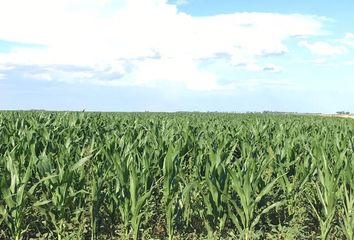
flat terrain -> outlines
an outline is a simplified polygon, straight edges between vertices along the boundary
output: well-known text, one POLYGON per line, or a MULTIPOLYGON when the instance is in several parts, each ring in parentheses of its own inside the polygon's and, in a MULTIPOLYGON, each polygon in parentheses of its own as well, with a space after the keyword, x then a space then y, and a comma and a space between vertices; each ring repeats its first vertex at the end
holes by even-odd
POLYGON ((354 115, 338 115, 338 117, 349 118, 354 119, 354 115))
POLYGON ((260 239, 353 239, 354 227, 354 122, 334 117, 266 114, 178 113, 104 113, 0 112, 0 239, 260 239))

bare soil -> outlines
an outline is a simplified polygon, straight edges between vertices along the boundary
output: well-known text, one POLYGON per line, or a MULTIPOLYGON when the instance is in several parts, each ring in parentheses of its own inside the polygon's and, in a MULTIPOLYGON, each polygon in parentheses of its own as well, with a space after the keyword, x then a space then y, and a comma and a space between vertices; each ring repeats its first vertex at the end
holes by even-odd
POLYGON ((354 115, 331 115, 335 117, 348 118, 354 119, 354 115))

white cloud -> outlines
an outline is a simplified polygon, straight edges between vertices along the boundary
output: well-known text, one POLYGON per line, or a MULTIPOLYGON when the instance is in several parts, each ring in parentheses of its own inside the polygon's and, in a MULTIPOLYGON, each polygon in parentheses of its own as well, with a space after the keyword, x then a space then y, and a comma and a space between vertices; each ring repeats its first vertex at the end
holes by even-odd
POLYGON ((30 69, 25 71, 22 76, 25 79, 37 80, 42 81, 54 81, 72 83, 95 83, 97 80, 96 76, 94 72, 88 70, 84 70, 77 68, 70 68, 66 69, 63 66, 49 67, 42 68, 34 66, 32 70, 30 69))
POLYGON ((169 84, 186 86, 185 87, 190 90, 199 90, 203 91, 220 90, 224 88, 217 83, 218 79, 216 75, 206 70, 200 68, 197 61, 184 59, 172 58, 165 58, 161 59, 152 59, 138 60, 131 62, 131 70, 127 72, 122 66, 119 70, 124 73, 121 78, 115 80, 107 81, 101 79, 95 83, 102 85, 115 85, 119 86, 123 85, 140 86, 157 86, 169 84))
POLYGON ((350 47, 354 47, 354 34, 352 33, 346 33, 344 38, 339 40, 338 42, 342 42, 341 43, 346 45, 350 47))
POLYGON ((42 73, 25 73, 24 72, 23 77, 27 79, 31 79, 45 81, 51 81, 53 80, 53 76, 48 72, 44 72, 42 73))
POLYGON ((189 0, 177 0, 176 3, 176 5, 185 5, 189 3, 189 0))
POLYGON ((6 76, 5 72, 6 73, 8 71, 13 69, 13 67, 6 65, 1 65, 0 63, 0 80, 4 80, 6 76))
POLYGON ((322 57, 321 57, 310 59, 302 59, 295 61, 296 63, 303 64, 312 64, 322 66, 328 66, 333 65, 329 62, 332 60, 330 57, 324 56, 322 57))
POLYGON ((309 62, 317 65, 323 65, 327 63, 328 63, 328 58, 318 58, 314 59, 309 61, 309 62))
POLYGON ((262 69, 263 72, 272 72, 277 73, 282 71, 281 67, 273 64, 267 64, 269 65, 265 65, 262 69))
POLYGON ((235 81, 234 83, 230 84, 232 88, 241 92, 246 91, 255 91, 259 89, 263 89, 265 88, 271 90, 292 90, 299 89, 301 88, 292 81, 287 79, 279 79, 275 80, 269 79, 245 79, 247 80, 239 81, 235 81))
POLYGON ((261 65, 259 65, 255 63, 250 63, 246 64, 241 64, 236 66, 239 68, 247 71, 256 72, 269 72, 276 73, 281 72, 281 67, 273 64, 261 65))
POLYGON ((6 65, 0 65, 0 71, 4 71, 13 69, 14 68, 6 65))
POLYGON ((313 54, 317 55, 326 56, 333 56, 346 54, 348 51, 345 47, 341 46, 335 46, 330 44, 326 42, 320 42, 310 43, 307 41, 300 41, 299 44, 299 46, 306 48, 313 54))
MULTIPOLYGON (((257 71, 271 69, 266 66, 256 67, 258 57, 289 52, 284 40, 296 36, 313 36, 321 33, 322 19, 318 17, 298 14, 250 13, 240 13, 201 17, 194 17, 178 11, 175 5, 167 4, 165 0, 121 0, 117 1, 103 0, 12 0, 0 2, 0 39, 19 42, 41 44, 47 47, 39 49, 17 48, 9 53, 0 53, 0 64, 21 65, 62 65, 85 66, 101 69, 109 69, 117 74, 123 74, 121 81, 132 81, 132 84, 154 84, 158 81, 180 82, 189 89, 209 90, 222 88, 217 75, 199 66, 201 59, 212 58, 221 54, 229 56, 233 65, 245 64, 257 71), (121 66, 121 62, 130 63, 132 67, 129 72, 121 66)), ((83 82, 91 77, 81 77, 83 82)), ((279 66, 271 71, 279 71, 279 66)), ((101 82, 105 79, 95 79, 101 82)))
POLYGON ((352 39, 354 39, 354 34, 352 33, 346 33, 345 38, 352 39))
POLYGON ((347 61, 343 64, 349 66, 350 66, 354 65, 354 61, 347 61))

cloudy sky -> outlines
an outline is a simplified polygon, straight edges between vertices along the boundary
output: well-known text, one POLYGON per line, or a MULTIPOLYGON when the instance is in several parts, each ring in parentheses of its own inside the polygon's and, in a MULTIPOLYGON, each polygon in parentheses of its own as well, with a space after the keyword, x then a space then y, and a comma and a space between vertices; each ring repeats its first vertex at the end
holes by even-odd
POLYGON ((125 111, 259 111, 265 110, 332 113, 339 110, 354 111, 354 18, 352 14, 354 1, 304 0, 293 1, 275 0, 173 0, 7 0, 0 0, 0 109, 23 109, 125 111))

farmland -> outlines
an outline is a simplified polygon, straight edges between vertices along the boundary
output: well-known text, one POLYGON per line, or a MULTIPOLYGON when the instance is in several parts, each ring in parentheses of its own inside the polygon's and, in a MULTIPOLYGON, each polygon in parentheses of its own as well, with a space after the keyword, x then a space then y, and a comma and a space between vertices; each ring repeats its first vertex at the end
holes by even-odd
POLYGON ((0 239, 199 239, 354 239, 354 121, 350 119, 313 116, 261 114, 183 113, 98 113, 0 112, 0 239))

